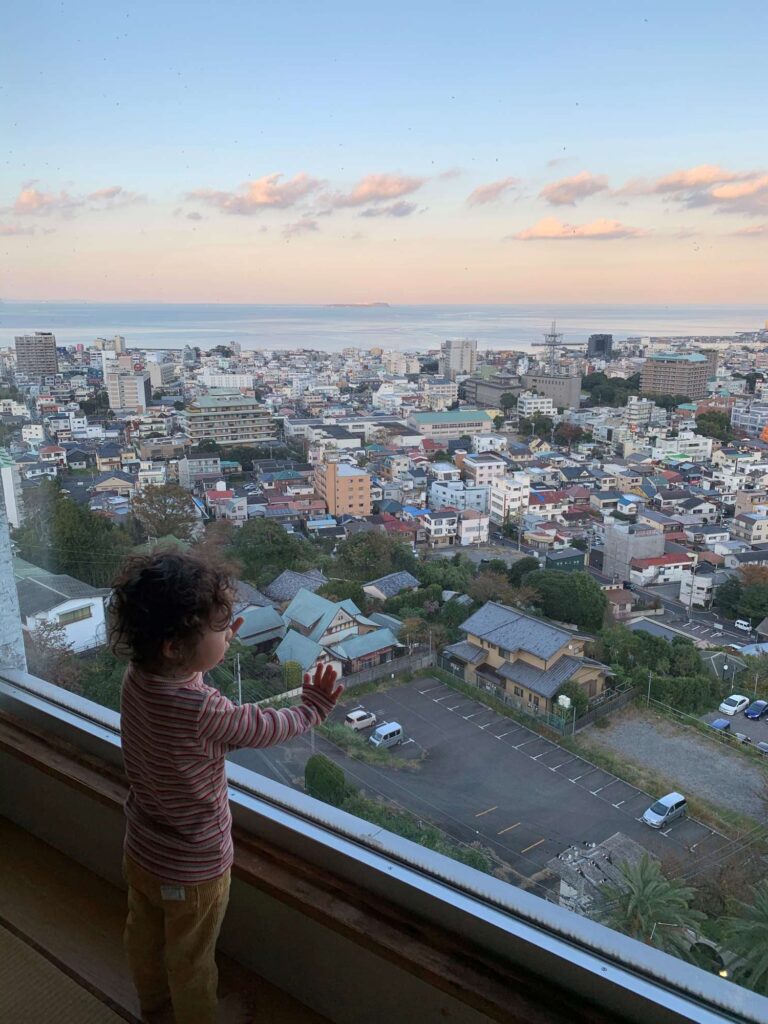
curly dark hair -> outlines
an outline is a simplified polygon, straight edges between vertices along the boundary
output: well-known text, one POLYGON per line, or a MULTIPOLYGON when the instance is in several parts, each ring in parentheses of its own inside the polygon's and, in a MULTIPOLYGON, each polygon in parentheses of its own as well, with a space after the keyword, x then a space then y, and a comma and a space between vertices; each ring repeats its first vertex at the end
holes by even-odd
POLYGON ((110 648, 117 657, 130 659, 137 665, 150 671, 168 667, 168 660, 163 653, 163 644, 169 640, 177 641, 180 645, 196 643, 202 627, 209 626, 214 629, 225 629, 231 619, 235 582, 228 567, 214 564, 208 558, 196 553, 181 552, 177 549, 159 549, 148 555, 129 556, 112 584, 113 588, 108 607, 110 648))

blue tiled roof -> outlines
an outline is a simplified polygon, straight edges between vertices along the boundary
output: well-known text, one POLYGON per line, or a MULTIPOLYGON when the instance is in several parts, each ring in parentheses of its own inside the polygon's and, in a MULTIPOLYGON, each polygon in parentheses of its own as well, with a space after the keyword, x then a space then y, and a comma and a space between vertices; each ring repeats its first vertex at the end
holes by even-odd
POLYGON ((241 614, 244 620, 238 636, 246 645, 249 640, 260 642, 275 637, 282 637, 285 632, 285 624, 279 613, 272 606, 249 608, 241 614))
POLYGON ((568 632, 495 602, 488 602, 459 626, 463 632, 486 638, 496 646, 510 651, 523 650, 546 661, 560 650, 573 637, 568 632))
POLYGON ((392 573, 364 584, 364 587, 374 587, 387 597, 393 597, 399 594, 403 590, 410 588, 419 588, 419 581, 412 574, 406 571, 392 573))
POLYGON ((300 634, 293 630, 288 631, 274 653, 281 665, 289 661, 294 661, 300 664, 303 670, 308 670, 323 653, 323 648, 313 640, 300 634))
POLYGON ((383 628, 363 635, 356 636, 330 646, 329 649, 344 661, 350 661, 384 649, 398 645, 398 641, 390 629, 383 628))

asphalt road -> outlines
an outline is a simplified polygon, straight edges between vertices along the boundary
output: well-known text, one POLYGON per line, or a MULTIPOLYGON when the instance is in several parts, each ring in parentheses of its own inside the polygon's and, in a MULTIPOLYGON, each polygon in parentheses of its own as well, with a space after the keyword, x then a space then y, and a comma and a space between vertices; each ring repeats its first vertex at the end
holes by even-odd
MULTIPOLYGON (((698 822, 687 818, 658 833, 640 822, 643 811, 661 794, 649 794, 597 767, 437 680, 419 679, 404 686, 366 696, 361 703, 382 721, 399 721, 409 742, 395 751, 404 756, 424 750, 428 756, 414 772, 369 765, 352 759, 317 735, 315 747, 339 763, 355 785, 387 798, 442 827, 451 837, 466 842, 477 840, 494 850, 522 880, 536 878, 548 861, 572 844, 597 843, 620 830, 660 857, 673 854, 693 867, 713 861, 730 845, 727 839, 698 822)), ((300 779, 312 740, 305 736, 272 751, 240 751, 231 759, 286 783, 300 779)), ((333 717, 340 719, 344 711, 338 708, 333 717)))

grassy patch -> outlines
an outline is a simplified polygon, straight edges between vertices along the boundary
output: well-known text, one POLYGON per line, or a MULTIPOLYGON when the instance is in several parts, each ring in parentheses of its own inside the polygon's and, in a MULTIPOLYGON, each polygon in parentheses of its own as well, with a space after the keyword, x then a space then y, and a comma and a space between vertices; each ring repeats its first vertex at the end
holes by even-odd
POLYGON ((423 750, 421 756, 411 759, 406 759, 394 753, 397 748, 381 749, 373 747, 368 741, 369 731, 363 735, 340 724, 326 722, 316 728, 318 733, 326 738, 336 747, 354 759, 367 763, 414 771, 417 770, 426 754, 423 750))

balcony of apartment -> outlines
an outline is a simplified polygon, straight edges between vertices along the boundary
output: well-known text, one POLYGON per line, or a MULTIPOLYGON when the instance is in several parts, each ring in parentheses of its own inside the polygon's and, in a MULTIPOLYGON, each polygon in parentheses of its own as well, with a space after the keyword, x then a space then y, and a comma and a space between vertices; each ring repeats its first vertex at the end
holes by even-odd
MULTIPOLYGON (((765 1000, 517 888, 433 852, 232 763, 228 767, 235 824, 235 859, 231 900, 220 942, 221 993, 248 1010, 233 1020, 399 1024, 514 1022, 521 1024, 604 1024, 621 1020, 667 1024, 685 1021, 765 1021, 765 1000)), ((125 781, 121 770, 119 715, 13 668, 0 670, 0 1019, 9 1024, 135 1022, 139 1012, 121 949, 125 897, 120 871, 125 781)))

